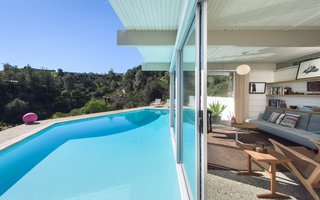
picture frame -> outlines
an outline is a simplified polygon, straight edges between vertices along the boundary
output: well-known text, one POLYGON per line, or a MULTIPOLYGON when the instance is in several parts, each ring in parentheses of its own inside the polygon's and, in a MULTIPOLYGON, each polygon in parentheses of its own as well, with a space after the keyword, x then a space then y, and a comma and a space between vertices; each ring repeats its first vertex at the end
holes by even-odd
POLYGON ((266 88, 266 82, 250 82, 249 85, 249 94, 265 94, 266 88))
POLYGON ((304 79, 309 78, 320 77, 320 56, 319 58, 315 58, 303 61, 299 63, 299 67, 297 71, 296 79, 304 79))

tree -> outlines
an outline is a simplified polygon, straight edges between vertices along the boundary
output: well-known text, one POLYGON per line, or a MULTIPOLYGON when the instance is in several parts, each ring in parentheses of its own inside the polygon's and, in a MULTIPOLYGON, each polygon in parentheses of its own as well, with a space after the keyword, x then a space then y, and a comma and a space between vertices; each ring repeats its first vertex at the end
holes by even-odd
POLYGON ((105 74, 83 73, 76 73, 64 72, 61 68, 56 71, 44 69, 35 69, 28 65, 21 68, 8 64, 4 64, 4 68, 0 73, 0 120, 9 125, 21 123, 21 114, 27 111, 32 111, 38 114, 40 119, 46 119, 50 117, 55 113, 55 116, 68 116, 86 113, 143 106, 147 105, 156 98, 160 98, 164 99, 168 98, 169 77, 167 73, 161 72, 153 72, 143 71, 140 65, 128 70, 125 74, 116 73, 111 69, 105 74), (110 101, 106 104, 102 97, 109 97, 110 101))
POLYGON ((165 91, 165 90, 158 81, 152 81, 148 83, 146 88, 145 91, 144 97, 145 101, 149 104, 151 102, 155 99, 159 99, 157 98, 163 99, 163 95, 165 91))
POLYGON ((21 122, 22 116, 29 111, 29 108, 28 103, 18 98, 15 98, 12 102, 8 103, 5 107, 5 113, 4 111, 5 117, 5 121, 10 121, 16 123, 21 122))

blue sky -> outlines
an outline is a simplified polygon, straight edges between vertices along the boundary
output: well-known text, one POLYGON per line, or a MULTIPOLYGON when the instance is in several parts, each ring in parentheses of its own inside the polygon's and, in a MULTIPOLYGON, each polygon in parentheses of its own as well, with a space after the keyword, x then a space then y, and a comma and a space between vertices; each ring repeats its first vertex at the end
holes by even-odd
POLYGON ((125 48, 116 46, 116 30, 123 29, 123 26, 107 0, 0 0, 0 64, 2 69, 2 63, 7 63, 21 67, 29 64, 33 67, 38 68, 56 69, 61 68, 65 71, 80 72, 90 72, 105 73, 111 68, 116 72, 123 72, 143 62, 142 57, 136 48, 125 48))

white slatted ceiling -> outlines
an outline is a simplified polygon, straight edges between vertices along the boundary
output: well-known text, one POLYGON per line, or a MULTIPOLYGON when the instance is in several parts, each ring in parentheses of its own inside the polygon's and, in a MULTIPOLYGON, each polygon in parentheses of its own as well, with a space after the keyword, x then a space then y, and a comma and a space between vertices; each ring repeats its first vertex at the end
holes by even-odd
POLYGON ((208 0, 208 29, 211 30, 320 30, 320 0, 270 0, 266 1, 262 0, 208 0))
POLYGON ((120 19, 126 29, 131 30, 177 30, 181 14, 182 6, 184 0, 109 0, 110 3, 120 19))
POLYGON ((208 46, 208 62, 221 63, 226 63, 243 62, 276 63, 281 62, 289 59, 296 58, 301 56, 308 55, 313 53, 320 52, 320 47, 283 47, 279 48, 259 47, 247 47, 225 46, 208 46), (246 55, 243 55, 243 51, 247 53, 246 55))
MULTIPOLYGON (((208 30, 301 30, 320 29, 320 0, 270 0, 266 1, 262 0, 208 0, 208 30)), ((176 30, 178 26, 181 14, 182 6, 186 0, 109 0, 110 3, 122 22, 126 29, 131 30, 176 30)), ((245 47, 219 46, 221 47, 208 46, 208 62, 223 63, 231 63, 244 61, 249 62, 265 62, 274 63, 301 56, 313 53, 318 52, 320 49, 308 48, 281 48, 245 47), (241 57, 242 52, 248 52, 248 56, 241 57)), ((170 62, 172 54, 172 47, 138 47, 141 53, 145 62, 170 62)))
POLYGON ((143 57, 144 58, 144 62, 149 63, 155 63, 157 62, 164 63, 162 62, 169 63, 171 62, 171 58, 173 51, 173 46, 157 46, 155 47, 138 47, 138 49, 143 57))

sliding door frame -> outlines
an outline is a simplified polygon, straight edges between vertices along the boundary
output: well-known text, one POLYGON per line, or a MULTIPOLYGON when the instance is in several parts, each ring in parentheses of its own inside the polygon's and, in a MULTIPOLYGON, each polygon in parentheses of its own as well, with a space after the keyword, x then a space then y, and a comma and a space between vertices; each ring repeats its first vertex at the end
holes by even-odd
POLYGON ((175 80, 175 83, 170 83, 170 129, 176 132, 176 161, 178 165, 178 170, 182 171, 184 182, 188 195, 188 199, 194 199, 188 182, 188 178, 184 167, 183 158, 183 79, 183 73, 182 64, 183 52, 182 50, 189 36, 193 25, 195 26, 195 45, 196 49, 195 53, 196 58, 195 63, 195 138, 195 160, 196 166, 195 170, 196 176, 196 191, 197 195, 194 197, 198 200, 207 198, 206 191, 207 157, 207 15, 207 0, 196 0, 195 5, 189 5, 190 7, 194 6, 188 16, 185 16, 188 25, 183 28, 184 32, 179 34, 179 30, 177 38, 179 38, 178 44, 175 51, 175 65, 174 70, 170 70, 170 79, 171 81, 175 80), (175 91, 175 97, 173 94, 175 91))

